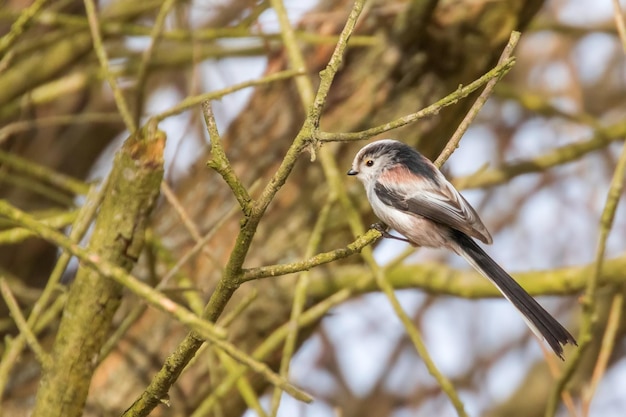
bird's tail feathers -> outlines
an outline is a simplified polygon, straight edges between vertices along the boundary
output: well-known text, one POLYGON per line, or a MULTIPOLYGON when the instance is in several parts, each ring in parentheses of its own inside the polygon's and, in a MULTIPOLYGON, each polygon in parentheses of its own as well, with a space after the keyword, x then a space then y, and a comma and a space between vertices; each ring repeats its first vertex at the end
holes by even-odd
POLYGON ((461 232, 453 231, 454 250, 465 259, 480 273, 491 281, 499 290, 516 308, 522 315, 531 330, 540 338, 544 339, 558 356, 563 360, 563 345, 570 343, 576 345, 574 337, 531 296, 505 271, 479 247, 474 240, 461 232))

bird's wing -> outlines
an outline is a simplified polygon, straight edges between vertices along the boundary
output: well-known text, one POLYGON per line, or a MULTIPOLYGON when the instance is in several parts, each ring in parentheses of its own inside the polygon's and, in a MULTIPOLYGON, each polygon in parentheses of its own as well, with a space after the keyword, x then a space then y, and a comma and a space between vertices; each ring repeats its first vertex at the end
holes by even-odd
POLYGON ((374 189, 379 199, 385 204, 407 213, 418 215, 438 223, 460 231, 483 242, 488 244, 492 243, 492 238, 475 211, 471 206, 446 179, 443 175, 439 174, 436 179, 438 184, 436 188, 431 181, 421 178, 404 171, 404 168, 397 167, 381 175, 380 180, 376 182, 374 189))

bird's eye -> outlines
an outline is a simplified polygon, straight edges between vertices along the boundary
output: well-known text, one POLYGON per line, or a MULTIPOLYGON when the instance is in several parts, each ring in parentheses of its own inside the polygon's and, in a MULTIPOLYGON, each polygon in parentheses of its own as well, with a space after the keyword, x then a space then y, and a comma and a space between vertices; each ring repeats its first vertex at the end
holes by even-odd
POLYGON ((368 166, 369 167, 373 166, 374 162, 372 159, 368 159, 365 163, 367 167, 368 166))

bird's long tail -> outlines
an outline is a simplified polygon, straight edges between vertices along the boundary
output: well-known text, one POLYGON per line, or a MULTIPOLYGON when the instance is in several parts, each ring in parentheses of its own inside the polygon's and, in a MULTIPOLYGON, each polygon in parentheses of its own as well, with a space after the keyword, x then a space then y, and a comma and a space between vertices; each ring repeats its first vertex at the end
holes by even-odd
POLYGON ((532 331, 539 337, 544 339, 558 356, 563 360, 563 345, 570 343, 577 346, 576 339, 553 317, 540 305, 505 271, 476 244, 473 239, 461 232, 453 230, 454 250, 463 257, 479 272, 493 283, 499 290, 520 312, 532 331))

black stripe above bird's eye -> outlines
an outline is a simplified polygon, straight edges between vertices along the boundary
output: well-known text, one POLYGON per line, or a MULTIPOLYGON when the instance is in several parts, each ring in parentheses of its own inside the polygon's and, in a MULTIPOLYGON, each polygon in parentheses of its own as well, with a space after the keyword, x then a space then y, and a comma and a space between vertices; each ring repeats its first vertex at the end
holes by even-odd
POLYGON ((388 144, 374 143, 367 147, 367 152, 362 155, 361 159, 364 160, 368 159, 370 157, 377 158, 384 154, 384 152, 388 149, 389 145, 388 144))

